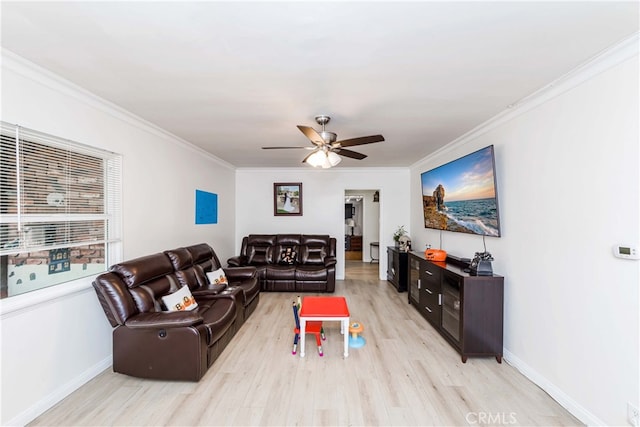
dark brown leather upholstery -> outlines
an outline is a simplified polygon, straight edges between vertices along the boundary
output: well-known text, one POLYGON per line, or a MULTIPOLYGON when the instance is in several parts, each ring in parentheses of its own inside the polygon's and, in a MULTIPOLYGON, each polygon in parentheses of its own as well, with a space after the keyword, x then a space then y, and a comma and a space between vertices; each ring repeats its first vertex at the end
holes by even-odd
POLYGON ((272 235, 254 234, 243 238, 240 255, 228 259, 228 265, 236 267, 245 266, 252 266, 256 268, 261 291, 319 292, 335 292, 336 239, 326 235, 276 234, 272 235), (289 247, 297 254, 295 262, 291 265, 281 263, 282 255, 289 247))
POLYGON ((184 248, 180 248, 127 261, 112 266, 109 272, 99 275, 92 283, 108 320, 113 327, 113 371, 143 378, 198 381, 219 355, 248 316, 253 312, 259 300, 259 287, 255 268, 248 267, 224 269, 230 285, 210 285, 205 273, 219 268, 219 260, 211 247, 205 243, 184 248), (161 298, 176 291, 183 286, 189 286, 198 304, 196 310, 172 312, 163 311, 161 298))

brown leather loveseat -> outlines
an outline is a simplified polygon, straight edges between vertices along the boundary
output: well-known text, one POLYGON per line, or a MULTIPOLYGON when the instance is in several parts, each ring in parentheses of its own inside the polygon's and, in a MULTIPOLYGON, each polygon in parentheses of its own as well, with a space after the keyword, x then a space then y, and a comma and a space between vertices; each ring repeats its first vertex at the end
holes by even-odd
POLYGON ((219 258, 208 244, 198 244, 138 258, 113 265, 109 272, 99 275, 92 284, 107 318, 113 327, 113 371, 137 377, 167 380, 198 381, 221 353, 243 323, 255 309, 259 300, 259 287, 255 268, 249 267, 223 269, 228 283, 209 283, 207 273, 220 269, 219 258), (187 285, 193 298, 187 304, 197 303, 197 308, 190 311, 166 311, 163 298, 177 291, 183 292, 187 285))
POLYGON ((228 259, 228 266, 252 266, 256 268, 261 291, 322 292, 335 292, 336 239, 327 235, 283 234, 254 234, 243 237, 240 255, 228 259))

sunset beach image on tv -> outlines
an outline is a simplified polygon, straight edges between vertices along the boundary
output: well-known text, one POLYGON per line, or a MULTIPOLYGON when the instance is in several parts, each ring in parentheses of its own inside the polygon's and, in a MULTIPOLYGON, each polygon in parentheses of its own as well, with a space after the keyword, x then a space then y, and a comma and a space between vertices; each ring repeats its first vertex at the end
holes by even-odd
POLYGON ((424 219, 425 228, 429 228, 488 236, 500 237, 500 232, 493 146, 491 145, 434 169, 421 174, 421 179, 424 219))

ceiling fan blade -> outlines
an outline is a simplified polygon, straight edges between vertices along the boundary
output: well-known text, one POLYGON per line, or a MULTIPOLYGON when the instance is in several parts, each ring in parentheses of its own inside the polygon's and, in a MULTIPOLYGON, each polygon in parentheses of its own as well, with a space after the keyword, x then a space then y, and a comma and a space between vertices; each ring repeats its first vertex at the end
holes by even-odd
POLYGON ((269 147, 262 147, 262 149, 314 149, 317 147, 301 146, 273 146, 269 147))
POLYGON ((325 142, 318 132, 314 129, 310 127, 298 125, 298 129, 307 136, 307 138, 311 140, 315 145, 320 146, 324 145, 326 143, 325 142))
POLYGON ((359 160, 361 160, 367 157, 367 155, 350 150, 340 148, 334 150, 336 153, 342 156, 351 158, 359 160))
POLYGON ((335 145, 340 144, 340 146, 345 147, 352 146, 361 145, 379 142, 386 141, 382 135, 373 135, 371 136, 360 137, 337 141, 331 145, 335 145))

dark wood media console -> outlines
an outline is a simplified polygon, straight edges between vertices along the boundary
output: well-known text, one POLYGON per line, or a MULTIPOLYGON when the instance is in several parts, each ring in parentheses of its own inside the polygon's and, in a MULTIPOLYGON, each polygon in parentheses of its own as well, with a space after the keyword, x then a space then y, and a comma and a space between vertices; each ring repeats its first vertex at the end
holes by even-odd
POLYGON ((476 276, 464 271, 467 265, 461 265, 449 257, 446 262, 433 262, 426 260, 423 253, 409 252, 409 275, 408 300, 418 311, 461 355, 462 362, 466 363, 468 356, 493 356, 501 364, 503 353, 503 304, 504 278, 498 275, 486 276, 476 276))
POLYGON ((407 291, 408 275, 408 252, 400 251, 398 247, 389 246, 387 249, 388 262, 387 267, 387 280, 396 288, 398 292, 402 292, 407 291))

